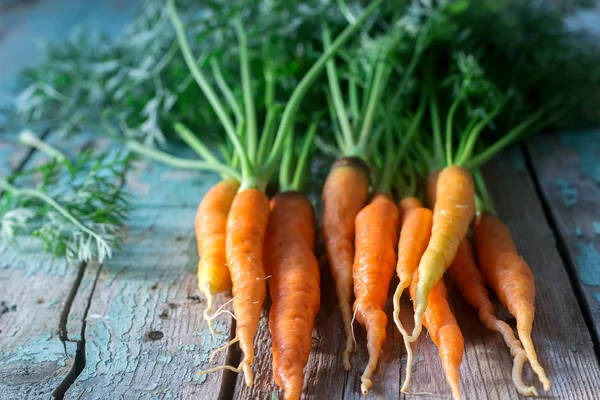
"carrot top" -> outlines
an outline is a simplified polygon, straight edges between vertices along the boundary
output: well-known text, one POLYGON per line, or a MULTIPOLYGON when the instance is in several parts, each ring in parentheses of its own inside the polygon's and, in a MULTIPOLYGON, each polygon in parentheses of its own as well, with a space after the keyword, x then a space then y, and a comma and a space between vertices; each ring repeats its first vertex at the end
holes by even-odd
MULTIPOLYGON (((238 46, 239 66, 241 87, 236 91, 243 93, 241 102, 236 97, 234 88, 229 86, 216 59, 211 59, 212 75, 202 69, 205 57, 201 57, 202 63, 198 61, 192 52, 185 28, 177 12, 174 0, 167 0, 168 14, 176 32, 177 42, 192 77, 199 87, 216 115, 227 138, 221 148, 221 157, 217 157, 202 141, 181 123, 175 123, 173 127, 182 140, 200 156, 201 161, 180 159, 133 141, 128 142, 128 146, 131 150, 164 163, 181 168, 216 171, 224 177, 233 177, 241 182, 240 190, 254 188, 264 191, 282 159, 286 145, 293 134, 293 126, 302 100, 325 68, 326 64, 359 29, 369 16, 377 9, 384 0, 373 0, 356 19, 353 24, 348 25, 332 42, 328 27, 323 27, 323 36, 328 39, 325 45, 325 50, 299 81, 283 107, 276 103, 275 70, 272 63, 266 61, 262 73, 264 77, 264 106, 259 110, 266 110, 266 115, 258 116, 254 89, 256 78, 250 64, 248 36, 241 14, 233 17, 233 28, 238 46), (213 86, 213 80, 221 93, 221 97, 213 86), (263 128, 259 130, 259 121, 264 121, 263 128)), ((303 173, 299 173, 289 184, 299 186, 303 173)))

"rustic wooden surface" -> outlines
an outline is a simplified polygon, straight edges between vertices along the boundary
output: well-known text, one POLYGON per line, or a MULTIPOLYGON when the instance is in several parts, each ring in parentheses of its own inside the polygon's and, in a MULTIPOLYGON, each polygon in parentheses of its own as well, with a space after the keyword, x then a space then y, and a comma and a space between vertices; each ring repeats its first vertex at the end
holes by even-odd
POLYGON ((593 325, 595 337, 600 337, 600 129, 559 135, 547 135, 529 143, 527 149, 530 155, 530 161, 545 202, 551 216, 551 221, 564 246, 563 253, 571 271, 573 284, 581 294, 581 301, 585 303, 585 307, 590 325, 593 325))
MULTIPOLYGON (((256 386, 245 388, 241 378, 230 372, 199 376, 197 371, 226 363, 234 366, 240 357, 237 344, 218 356, 212 364, 207 362, 211 352, 232 337, 234 325, 228 316, 219 317, 220 334, 212 338, 200 315, 204 305, 195 286, 195 250, 192 226, 196 203, 217 178, 212 175, 176 171, 156 164, 141 161, 127 174, 126 187, 136 195, 134 213, 126 228, 128 237, 122 250, 103 266, 93 263, 80 268, 44 255, 34 243, 0 251, 0 349, 0 400, 48 398, 73 370, 75 381, 62 386, 68 398, 96 399, 123 398, 279 399, 283 396, 272 380, 269 336, 266 317, 270 303, 265 304, 257 339, 256 386), (64 349, 57 330, 72 287, 75 295, 66 317, 66 330, 71 340, 64 349)), ((553 390, 541 396, 565 399, 596 399, 600 390, 600 371, 595 346, 600 334, 600 131, 572 135, 542 136, 502 155, 485 170, 499 213, 509 225, 521 252, 534 271, 538 295, 533 337, 541 361, 553 382, 553 390)), ((0 60, 11 60, 0 65, 0 103, 6 100, 16 72, 24 65, 36 63, 40 54, 32 49, 38 38, 54 40, 64 37, 79 20, 117 33, 132 14, 137 1, 84 2, 80 0, 40 0, 0 11, 0 60), (15 51, 26 47, 33 51, 15 51)), ((304 399, 359 399, 360 376, 367 359, 363 328, 354 324, 358 348, 352 359, 353 371, 345 372, 339 362, 343 348, 343 334, 331 276, 326 265, 322 267, 322 303, 313 334, 313 350, 306 370, 304 399)), ((449 284, 451 304, 465 336, 466 350, 461 370, 461 386, 465 399, 519 399, 510 380, 511 358, 500 337, 486 330, 449 284)), ((403 395, 398 390, 405 373, 405 353, 398 333, 391 323, 370 398, 394 399, 450 398, 437 351, 430 339, 423 335, 415 349, 415 364, 411 389, 420 395, 403 395)), ((38 162, 43 156, 15 144, 14 132, 0 132, 0 178, 24 165, 38 162)), ((410 304, 403 298, 403 320, 411 327, 410 304)), ((315 166, 315 174, 326 175, 327 163, 315 166)), ((514 326, 514 320, 498 306, 498 314, 514 326)), ((313 187, 312 199, 318 209, 318 187, 313 187)), ((84 143, 75 141, 67 145, 73 152, 84 143)), ((536 383, 531 371, 527 368, 526 381, 536 383)), ((101 140, 93 146, 107 146, 101 140)), ((45 140, 56 141, 50 134, 45 140)))

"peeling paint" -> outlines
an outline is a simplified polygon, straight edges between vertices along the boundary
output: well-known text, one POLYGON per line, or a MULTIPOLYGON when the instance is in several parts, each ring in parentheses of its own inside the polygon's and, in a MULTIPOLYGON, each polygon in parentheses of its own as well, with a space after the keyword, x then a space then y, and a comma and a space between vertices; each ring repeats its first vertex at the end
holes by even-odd
POLYGON ((577 188, 572 187, 570 182, 561 178, 555 179, 555 184, 559 189, 561 193, 562 203, 568 208, 573 206, 577 203, 579 195, 577 188))
POLYGON ((580 242, 576 244, 579 254, 576 258, 576 261, 579 272, 580 280, 587 285, 600 287, 600 252, 597 251, 593 243, 586 243, 580 242))
POLYGON ((52 299, 46 303, 46 307, 47 309, 51 309, 54 305, 58 303, 58 300, 55 298, 52 299))
POLYGON ((594 293, 593 295, 594 299, 600 303, 600 293, 594 293))
POLYGON ((593 230, 595 234, 600 235, 600 222, 598 221, 593 221, 592 224, 593 230))
POLYGON ((560 145, 574 149, 578 154, 580 171, 595 182, 600 184, 600 162, 598 162, 600 155, 600 132, 597 130, 590 130, 592 131, 580 132, 570 132, 560 135, 560 145))
POLYGON ((61 342, 55 337, 53 337, 52 330, 38 337, 30 337, 25 340, 23 344, 16 347, 12 351, 0 350, 0 366, 5 366, 14 363, 19 363, 38 364, 44 362, 55 362, 62 366, 66 365, 64 351, 61 342))

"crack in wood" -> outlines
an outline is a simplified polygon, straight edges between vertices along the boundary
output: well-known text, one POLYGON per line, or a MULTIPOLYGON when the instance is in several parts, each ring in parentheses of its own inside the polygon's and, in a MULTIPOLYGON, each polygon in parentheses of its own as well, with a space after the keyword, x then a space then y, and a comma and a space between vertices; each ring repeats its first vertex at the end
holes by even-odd
MULTIPOLYGON (((53 391, 52 396, 55 399, 60 400, 64 399, 65 394, 70 387, 74 384, 77 378, 85 368, 86 364, 86 340, 85 335, 87 322, 86 321, 98 280, 103 266, 101 264, 98 269, 95 277, 92 286, 82 318, 82 324, 80 334, 80 340, 76 340, 77 346, 73 364, 68 373, 56 389, 53 391)), ((79 270, 85 270, 85 266, 79 270)))
POLYGON ((555 239, 560 257, 569 277, 569 282, 574 293, 578 304, 591 337, 596 359, 600 364, 600 339, 596 334, 594 319, 586 301, 582 290, 578 283, 577 267, 573 262, 569 254, 568 245, 565 238, 561 234, 558 222, 555 217, 552 211, 549 199, 545 195, 530 153, 525 144, 519 147, 523 154, 528 172, 533 182, 536 193, 542 205, 542 210, 555 239))
POLYGON ((70 288, 69 293, 61 312, 59 320, 58 331, 59 338, 63 345, 65 354, 68 357, 66 345, 66 342, 70 342, 69 341, 67 325, 73 302, 80 288, 83 276, 84 276, 87 264, 86 262, 80 262, 78 269, 77 275, 70 288))

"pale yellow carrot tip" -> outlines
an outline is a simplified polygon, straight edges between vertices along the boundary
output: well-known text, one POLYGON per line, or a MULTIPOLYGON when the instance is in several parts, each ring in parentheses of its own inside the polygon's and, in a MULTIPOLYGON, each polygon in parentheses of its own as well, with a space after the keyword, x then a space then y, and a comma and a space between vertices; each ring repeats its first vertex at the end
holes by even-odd
POLYGON ((402 334, 404 338, 409 335, 408 334, 401 321, 399 316, 400 314, 400 300, 403 292, 407 285, 401 281, 397 287, 394 293, 393 298, 393 315, 394 321, 397 327, 402 334))
POLYGON ((538 392, 534 386, 528 386, 523 382, 522 377, 522 372, 524 364, 527 360, 527 356, 523 350, 514 357, 512 373, 512 379, 514 384, 516 388, 519 393, 525 396, 537 396, 538 392))
POLYGON ((371 389, 373 385, 372 380, 369 378, 367 378, 361 377, 361 391, 363 395, 367 395, 369 391, 369 389, 371 389))
POLYGON ((207 323, 212 336, 215 337, 216 333, 213 327, 212 320, 214 319, 209 315, 212 311, 213 307, 213 303, 214 299, 211 293, 209 292, 203 294, 207 297, 207 305, 203 313, 203 316, 207 323))
POLYGON ((407 340, 407 336, 403 334, 403 337, 407 354, 406 370, 406 374, 405 379, 401 388, 401 392, 405 393, 409 393, 409 387, 412 374, 413 358, 413 353, 411 344, 407 340))
POLYGON ((253 386, 253 373, 249 362, 244 360, 240 365, 240 367, 243 371, 246 385, 249 387, 253 386))
POLYGON ((524 347, 531 366, 535 373, 537 374, 538 378, 542 384, 545 391, 549 391, 551 387, 551 381, 547 377, 545 372, 542 366, 540 365, 534 348, 533 343, 528 335, 524 335, 518 334, 524 347))

